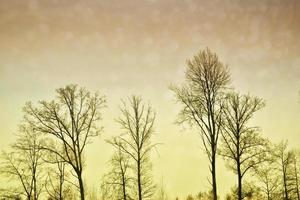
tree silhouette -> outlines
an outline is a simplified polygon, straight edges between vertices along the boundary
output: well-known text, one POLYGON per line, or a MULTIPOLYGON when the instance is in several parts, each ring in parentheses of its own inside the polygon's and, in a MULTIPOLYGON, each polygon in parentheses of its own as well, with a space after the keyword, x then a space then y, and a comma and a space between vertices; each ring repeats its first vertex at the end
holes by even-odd
POLYGON ((69 175, 67 172, 67 164, 63 161, 56 155, 52 155, 55 157, 53 158, 45 158, 48 160, 44 161, 49 164, 48 176, 46 180, 45 188, 47 193, 51 199, 56 200, 63 200, 67 198, 67 196, 71 189, 71 185, 69 179, 68 181, 69 175))
POLYGON ((278 158, 278 164, 282 179, 283 197, 284 200, 289 200, 293 197, 294 189, 295 189, 293 183, 294 185, 293 162, 293 153, 292 151, 288 151, 287 147, 288 143, 283 141, 276 146, 275 156, 278 158))
POLYGON ((133 169, 135 176, 135 181, 137 189, 136 195, 138 200, 147 199, 151 199, 154 194, 155 190, 155 185, 153 184, 152 177, 150 174, 151 171, 150 154, 153 149, 156 145, 152 143, 151 138, 153 134, 153 127, 155 118, 155 114, 151 107, 151 106, 146 107, 142 102, 142 98, 134 95, 129 99, 129 103, 124 102, 120 108, 121 112, 121 117, 116 120, 120 125, 124 133, 118 137, 109 142, 118 148, 124 153, 128 155, 134 163, 133 165, 133 169))
POLYGON ((85 194, 82 174, 84 166, 84 151, 87 144, 90 143, 92 138, 98 136, 101 130, 97 125, 101 117, 101 110, 105 104, 105 97, 101 96, 97 93, 91 94, 87 89, 83 88, 79 89, 77 85, 68 85, 64 88, 56 89, 57 95, 56 99, 49 102, 43 101, 39 101, 39 106, 35 107, 29 102, 24 108, 26 121, 33 127, 33 129, 46 136, 48 140, 53 140, 53 143, 63 147, 63 152, 55 145, 49 144, 42 147, 42 149, 58 156, 63 161, 71 166, 75 174, 78 181, 78 187, 81 200, 85 200, 85 194))
POLYGON ((254 173, 257 178, 259 183, 261 183, 261 191, 264 193, 267 200, 280 200, 281 198, 280 181, 281 181, 280 176, 276 167, 276 160, 273 156, 273 149, 271 149, 269 153, 268 157, 271 157, 268 160, 255 167, 254 173))
POLYGON ((256 97, 252 97, 248 95, 242 95, 232 92, 227 95, 227 101, 224 107, 224 112, 225 116, 223 125, 222 138, 223 143, 221 148, 220 153, 228 162, 228 166, 237 174, 238 182, 238 200, 243 200, 242 187, 242 180, 245 174, 252 168, 265 161, 266 156, 267 152, 267 141, 261 137, 258 133, 258 127, 250 127, 247 125, 249 121, 253 116, 254 113, 259 110, 264 106, 262 99, 256 97))
POLYGON ((224 95, 224 91, 230 80, 230 75, 226 66, 220 62, 216 54, 211 52, 208 48, 195 55, 193 59, 187 62, 186 79, 187 84, 181 87, 177 87, 171 86, 171 90, 175 93, 178 101, 184 105, 179 115, 178 123, 188 122, 197 126, 200 130, 200 135, 208 157, 209 158, 212 183, 213 200, 217 200, 217 191, 216 168, 216 159, 218 140, 222 127, 222 119, 224 95))
POLYGON ((294 176, 295 190, 297 200, 300 200, 299 184, 299 179, 298 164, 298 158, 299 152, 295 150, 293 152, 293 172, 294 176))
POLYGON ((132 199, 129 193, 132 188, 132 179, 130 176, 130 167, 129 156, 122 151, 120 146, 114 146, 117 147, 117 148, 110 161, 111 168, 110 172, 104 175, 101 188, 106 191, 106 198, 109 199, 127 200, 131 200, 132 199))
MULTIPOLYGON (((20 187, 13 190, 17 192, 17 196, 20 195, 25 196, 29 200, 38 200, 40 195, 44 188, 44 181, 43 164, 44 164, 42 159, 43 153, 39 147, 42 143, 42 140, 34 130, 24 125, 20 125, 20 132, 15 143, 11 145, 11 152, 2 152, 2 161, 1 166, 0 173, 3 174, 16 181, 16 182, 20 187)), ((10 192, 7 190, 6 194, 10 192)))

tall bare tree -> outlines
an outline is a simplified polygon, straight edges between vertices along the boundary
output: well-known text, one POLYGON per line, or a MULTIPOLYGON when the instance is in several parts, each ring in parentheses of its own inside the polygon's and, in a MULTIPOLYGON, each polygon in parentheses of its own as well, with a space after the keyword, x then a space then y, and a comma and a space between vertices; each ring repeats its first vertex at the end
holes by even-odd
POLYGON ((279 169, 281 173, 282 177, 282 181, 283 199, 285 200, 289 200, 293 197, 294 189, 294 185, 293 162, 293 152, 288 150, 288 145, 287 141, 282 141, 277 145, 275 153, 278 159, 278 163, 279 169))
POLYGON ((122 151, 119 146, 115 146, 117 147, 115 152, 110 160, 111 168, 110 172, 105 175, 102 182, 102 189, 105 189, 107 193, 106 195, 108 199, 114 200, 112 199, 123 200, 131 200, 130 189, 132 189, 132 179, 130 176, 130 172, 131 164, 130 166, 129 156, 122 151))
POLYGON ((25 109, 24 107, 26 121, 38 132, 47 136, 48 140, 52 140, 56 144, 63 147, 63 151, 57 150, 56 145, 49 144, 42 147, 42 149, 58 156, 63 161, 71 166, 78 181, 78 188, 81 200, 85 200, 85 194, 83 178, 82 174, 84 166, 84 152, 86 145, 92 141, 91 139, 99 135, 101 130, 101 129, 98 125, 99 120, 101 120, 101 113, 102 109, 105 105, 105 97, 98 94, 99 93, 91 94, 86 88, 80 88, 76 85, 68 85, 64 88, 60 88, 56 90, 57 95, 55 100, 49 102, 45 101, 40 101, 38 106, 33 106, 30 102, 26 104, 25 109))
POLYGON ((242 187, 242 180, 245 174, 252 168, 265 161, 266 161, 267 147, 267 140, 264 139, 259 135, 257 127, 248 127, 249 120, 253 117, 254 113, 264 107, 264 103, 262 99, 248 95, 242 95, 232 92, 227 95, 227 101, 224 107, 224 119, 222 135, 222 139, 223 143, 221 148, 220 153, 228 162, 229 167, 237 174, 238 184, 238 200, 243 200, 242 187))
POLYGON ((44 163, 42 158, 43 154, 42 150, 38 147, 43 143, 41 139, 34 130, 24 125, 20 125, 20 132, 15 143, 11 147, 11 152, 7 153, 2 151, 2 157, 3 161, 1 165, 0 173, 6 175, 17 183, 20 187, 13 189, 18 192, 18 194, 25 196, 27 200, 38 200, 40 195, 44 188, 44 175, 42 167, 44 163))
POLYGON ((230 81, 230 74, 228 68, 224 64, 219 61, 218 56, 207 48, 195 55, 193 59, 187 62, 186 79, 187 84, 181 87, 177 87, 171 86, 171 90, 175 92, 178 101, 183 104, 183 108, 180 113, 178 123, 188 122, 196 126, 200 129, 200 133, 210 164, 210 168, 212 183, 213 199, 217 200, 217 191, 216 168, 216 160, 218 141, 222 126, 222 113, 224 97, 224 91, 229 83, 230 81))
POLYGON ((151 106, 146 107, 142 102, 142 98, 134 95, 129 99, 129 103, 124 102, 123 100, 123 104, 120 108, 121 112, 121 117, 116 120, 120 125, 124 132, 122 135, 112 140, 111 143, 119 148, 124 153, 130 156, 131 160, 134 162, 133 169, 135 175, 136 195, 138 200, 149 199, 154 195, 155 186, 153 182, 152 178, 150 174, 151 171, 150 154, 156 144, 152 143, 151 138, 153 134, 153 127, 155 119, 155 114, 151 107, 151 106))

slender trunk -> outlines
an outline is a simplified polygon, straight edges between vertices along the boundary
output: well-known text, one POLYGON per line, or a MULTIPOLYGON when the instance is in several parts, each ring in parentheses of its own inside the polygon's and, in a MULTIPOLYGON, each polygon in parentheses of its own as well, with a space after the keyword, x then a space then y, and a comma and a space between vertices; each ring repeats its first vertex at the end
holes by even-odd
POLYGON ((211 171, 212 175, 212 179, 213 195, 213 200, 217 200, 217 190, 216 175, 216 162, 215 155, 215 151, 213 151, 212 154, 212 161, 211 166, 212 170, 211 171))
POLYGON ((287 185, 287 167, 288 163, 285 162, 289 162, 284 160, 284 155, 282 151, 281 156, 281 163, 283 183, 283 199, 285 200, 289 200, 287 185))
POLYGON ((242 200, 242 178, 240 166, 239 161, 237 164, 238 179, 238 200, 242 200))
POLYGON ((119 157, 118 162, 121 172, 122 188, 123 196, 123 200, 126 200, 127 199, 126 186, 126 167, 125 165, 123 170, 123 165, 124 161, 123 160, 124 158, 122 154, 121 153, 120 148, 118 152, 119 157))
POLYGON ((289 197, 286 183, 286 179, 284 177, 284 190, 285 198, 283 199, 288 200, 289 200, 289 197))
POLYGON ((59 200, 63 200, 62 188, 60 188, 59 196, 59 200))
POLYGON ((137 174, 138 178, 137 176, 138 181, 137 179, 138 183, 138 200, 142 200, 142 192, 141 177, 141 170, 140 161, 138 158, 137 167, 137 174))
POLYGON ((141 171, 141 144, 142 136, 140 139, 139 122, 139 109, 138 102, 135 103, 137 103, 135 109, 134 108, 135 113, 135 117, 136 125, 135 129, 136 133, 137 149, 138 149, 137 156, 137 170, 138 192, 138 200, 142 200, 142 194, 141 171))
POLYGON ((35 182, 34 180, 33 191, 33 200, 37 200, 36 195, 36 189, 35 182))
POLYGON ((267 196, 267 200, 271 200, 270 193, 271 192, 269 188, 268 180, 266 180, 266 184, 267 196))
MULTIPOLYGON (((239 123, 236 123, 237 137, 237 144, 236 148, 237 158, 237 164, 236 162, 237 166, 238 182, 238 200, 242 200, 243 199, 242 194, 242 178, 241 165, 241 161, 240 144, 240 137, 241 133, 240 130, 239 123)), ((236 112, 236 117, 238 116, 236 112)))
POLYGON ((61 162, 58 162, 57 165, 58 165, 59 173, 59 179, 60 177, 59 181, 60 179, 59 184, 59 200, 63 200, 63 192, 64 176, 64 172, 65 164, 61 162))
MULTIPOLYGON (((216 157, 217 145, 217 141, 215 141, 216 135, 215 120, 214 113, 214 109, 212 104, 213 100, 212 99, 209 99, 208 104, 210 120, 209 121, 209 126, 212 134, 211 141, 212 159, 212 172, 212 177, 213 195, 213 200, 217 200, 217 188, 216 171, 216 157), (211 119, 211 124, 210 122, 211 119)), ((210 98, 210 91, 208 94, 209 98, 210 98)), ((206 82, 207 84, 209 83, 207 82, 206 82)), ((209 87, 208 90, 209 92, 209 87)), ((207 86, 208 88, 208 85, 207 86)))
POLYGON ((284 188, 284 192, 285 196, 284 199, 287 200, 289 200, 289 198, 287 186, 287 180, 286 173, 284 170, 283 175, 284 188))
POLYGON ((33 199, 36 200, 38 199, 37 194, 37 185, 36 174, 36 170, 34 167, 33 174, 33 199))
POLYGON ((267 199, 270 200, 271 200, 270 194, 268 190, 267 195, 267 199))
POLYGON ((63 182, 62 177, 61 177, 59 189, 59 200, 63 200, 63 182))
POLYGON ((80 198, 81 200, 85 200, 84 187, 83 181, 82 178, 82 172, 79 172, 78 174, 78 178, 80 193, 80 198))
POLYGON ((124 174, 122 174, 122 182, 123 196, 123 200, 127 200, 126 188, 126 184, 124 174))

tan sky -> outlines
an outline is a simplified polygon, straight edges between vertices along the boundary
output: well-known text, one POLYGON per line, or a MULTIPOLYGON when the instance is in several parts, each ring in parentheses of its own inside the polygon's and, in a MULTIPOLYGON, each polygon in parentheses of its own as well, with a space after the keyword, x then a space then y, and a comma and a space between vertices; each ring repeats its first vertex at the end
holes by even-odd
MULTIPOLYGON (((232 86, 242 92, 260 96, 266 100, 268 106, 256 116, 252 123, 262 128, 262 134, 277 142, 282 139, 288 139, 292 147, 300 147, 300 99, 298 91, 300 90, 300 0, 292 0, 134 0, 119 1, 89 0, 82 1, 74 0, 24 0, 0 0, 0 147, 5 150, 10 142, 14 142, 14 133, 22 117, 22 108, 25 102, 54 98, 54 89, 70 83, 77 83, 94 91, 99 90, 108 97, 108 107, 105 111, 103 123, 105 130, 101 138, 97 139, 87 150, 87 164, 85 175, 90 187, 96 187, 104 171, 111 152, 111 147, 102 140, 120 132, 113 119, 117 117, 119 100, 133 93, 142 95, 146 101, 151 102, 157 113, 155 141, 165 143, 159 149, 159 154, 153 154, 154 174, 158 182, 163 178, 168 192, 174 197, 209 189, 208 179, 208 164, 199 138, 194 130, 184 129, 174 124, 179 107, 174 102, 172 94, 168 89, 169 83, 181 83, 184 79, 185 61, 199 50, 208 46, 219 55, 221 60, 229 65, 232 75, 232 86)), ((225 194, 235 182, 233 174, 226 170, 221 158, 219 162, 218 183, 220 192, 225 194)))

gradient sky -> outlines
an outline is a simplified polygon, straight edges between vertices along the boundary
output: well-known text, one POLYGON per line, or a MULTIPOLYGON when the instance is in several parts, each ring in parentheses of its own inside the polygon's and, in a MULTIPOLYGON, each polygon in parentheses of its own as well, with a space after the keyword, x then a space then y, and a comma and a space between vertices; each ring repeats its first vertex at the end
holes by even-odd
MULTIPOLYGON (((263 135, 275 142, 288 138, 291 147, 300 147, 300 55, 300 0, 126 0, 122 1, 88 0, 83 1, 73 0, 0 0, 0 148, 5 149, 15 140, 14 134, 23 115, 22 108, 26 101, 36 101, 46 99, 54 99, 55 89, 70 83, 76 83, 93 91, 98 90, 108 97, 108 107, 104 112, 103 125, 105 129, 101 138, 97 138, 87 149, 87 166, 84 175, 90 188, 99 186, 100 177, 105 171, 112 148, 103 140, 121 132, 114 120, 119 115, 118 108, 121 99, 133 93, 142 95, 145 100, 150 102, 157 112, 155 141, 165 143, 159 147, 159 154, 153 154, 154 175, 157 182, 163 179, 170 196, 185 196, 190 193, 195 193, 210 189, 207 179, 209 175, 208 162, 202 148, 201 142, 195 130, 179 127, 173 123, 179 110, 168 87, 172 83, 182 83, 184 79, 185 62, 201 49, 208 47, 217 53, 222 61, 230 67, 232 78, 232 86, 241 92, 259 96, 265 99, 267 106, 253 118, 252 123, 261 127, 263 135)), ((221 194, 227 192, 235 183, 235 176, 227 170, 220 157, 218 164, 218 183, 221 194)))

